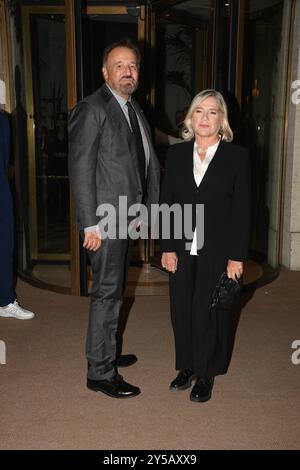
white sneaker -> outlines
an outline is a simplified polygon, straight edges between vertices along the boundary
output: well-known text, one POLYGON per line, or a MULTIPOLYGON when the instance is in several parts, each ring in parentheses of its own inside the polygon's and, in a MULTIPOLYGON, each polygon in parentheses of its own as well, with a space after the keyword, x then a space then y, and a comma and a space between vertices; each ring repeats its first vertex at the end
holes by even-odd
POLYGON ((23 320, 29 320, 33 318, 34 318, 35 314, 34 313, 30 311, 25 309, 18 304, 17 300, 15 300, 14 303, 11 303, 4 307, 0 307, 0 317, 12 317, 23 320))

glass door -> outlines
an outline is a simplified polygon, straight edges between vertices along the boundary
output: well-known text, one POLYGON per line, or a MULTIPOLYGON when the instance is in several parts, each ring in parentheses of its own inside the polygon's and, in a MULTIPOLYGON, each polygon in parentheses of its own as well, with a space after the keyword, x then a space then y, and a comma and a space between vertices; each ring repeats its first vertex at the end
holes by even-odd
POLYGON ((115 14, 106 14, 105 9, 101 15, 101 9, 98 9, 93 15, 88 11, 82 15, 82 33, 83 55, 83 97, 92 93, 104 83, 102 75, 102 56, 104 49, 107 45, 125 37, 129 37, 134 43, 138 43, 138 17, 128 15, 125 9, 125 13, 120 13, 120 9, 116 9, 115 14))
POLYGON ((19 108, 17 129, 22 133, 21 120, 25 128, 27 121, 27 136, 19 141, 20 166, 19 170, 21 223, 24 223, 24 237, 22 242, 26 247, 26 252, 23 258, 23 270, 32 277, 45 283, 65 288, 71 288, 70 263, 70 222, 69 185, 67 173, 68 142, 67 133, 67 110, 66 44, 64 0, 57 0, 54 5, 22 6, 24 65, 25 81, 22 83, 20 70, 16 69, 15 81, 17 102, 21 103, 22 88, 25 88, 25 97, 26 115, 21 116, 19 108))
MULTIPOLYGON (((120 39, 128 37, 138 44, 143 56, 144 48, 145 16, 145 7, 105 6, 96 6, 94 1, 81 2, 81 9, 78 1, 73 3, 73 9, 68 6, 67 15, 69 25, 68 30, 68 45, 74 47, 74 61, 69 59, 68 71, 69 79, 69 109, 86 96, 92 93, 103 84, 102 69, 102 54, 107 45, 120 39), (72 79, 75 73, 76 79, 72 79)), ((72 234, 71 238, 72 248, 72 285, 73 293, 87 295, 89 281, 91 274, 87 257, 73 220, 74 212, 73 204, 71 204, 72 234)), ((145 250, 141 243, 136 243, 134 253, 134 258, 137 262, 142 260, 141 255, 145 250)), ((145 102, 143 91, 143 80, 141 80, 137 98, 141 105, 145 102)), ((145 73, 144 67, 140 75, 145 73)))
POLYGON ((259 4, 253 0, 246 0, 244 62, 242 88, 242 113, 244 120, 244 143, 251 151, 252 162, 253 184, 252 192, 253 196, 252 207, 253 218, 251 247, 255 256, 273 268, 277 268, 279 263, 281 211, 282 172, 284 145, 286 95, 288 91, 286 78, 287 74, 289 41, 292 2, 280 0, 262 0, 259 4))
MULTIPOLYGON (((154 114, 156 147, 163 173, 166 153, 169 146, 181 141, 181 130, 185 115, 193 97, 199 91, 212 86, 213 78, 213 33, 214 17, 213 0, 189 1, 176 2, 172 5, 165 6, 165 2, 158 2, 154 5, 155 11, 155 73, 153 104, 155 110, 154 114)), ((152 266, 160 267, 160 254, 158 242, 152 241, 150 250, 152 266)))

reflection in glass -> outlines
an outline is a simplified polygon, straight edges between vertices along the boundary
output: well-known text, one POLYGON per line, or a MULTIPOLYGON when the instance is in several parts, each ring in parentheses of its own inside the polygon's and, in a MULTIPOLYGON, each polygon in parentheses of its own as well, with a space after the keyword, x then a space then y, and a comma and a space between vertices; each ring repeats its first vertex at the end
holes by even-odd
POLYGON ((63 15, 32 15, 31 22, 32 46, 32 66, 35 124, 35 147, 36 169, 38 253, 67 253, 70 249, 69 213, 69 186, 67 172, 67 155, 68 149, 67 126, 66 81, 65 58, 65 24, 63 15))
POLYGON ((15 206, 16 218, 16 231, 18 238, 18 266, 21 273, 27 277, 67 289, 71 285, 70 266, 69 189, 67 170, 67 99, 64 0, 32 2, 8 2, 8 13, 12 25, 11 36, 12 64, 14 72, 13 81, 15 85, 15 105, 12 112, 13 118, 16 194, 15 206))
POLYGON ((156 34, 156 120, 156 137, 159 148, 159 157, 163 167, 167 146, 176 142, 179 137, 185 115, 192 99, 197 92, 209 86, 211 66, 209 62, 212 50, 211 31, 212 26, 211 7, 210 2, 204 1, 194 2, 186 1, 164 11, 157 17, 156 34))
MULTIPOLYGON (((196 93, 211 86, 212 32, 213 21, 212 14, 212 1, 202 0, 197 2, 187 1, 181 2, 157 15, 156 34, 156 48, 155 52, 156 68, 155 101, 155 131, 156 147, 162 170, 164 167, 166 154, 169 146, 181 141, 181 132, 184 119, 192 99, 196 93)), ((160 258, 159 243, 155 241, 151 263, 156 266, 160 266, 160 258)))
POLYGON ((103 84, 102 69, 102 58, 103 52, 106 46, 120 40, 125 37, 129 38, 135 43, 137 43, 137 16, 123 15, 113 14, 115 15, 90 15, 82 14, 83 45, 83 95, 86 96, 92 93, 103 84))
MULTIPOLYGON (((82 16, 83 60, 83 81, 82 85, 83 97, 87 96, 97 90, 104 82, 102 74, 102 58, 105 47, 126 37, 131 39, 134 43, 138 44, 138 16, 127 14, 98 14, 88 15, 83 12, 82 16)), ((139 243, 135 241, 132 257, 134 261, 140 258, 139 253, 139 243)), ((92 275, 89 265, 89 261, 88 257, 84 256, 87 266, 88 273, 87 276, 90 280, 92 275)), ((144 66, 141 74, 145 73, 144 66)))
POLYGON ((253 218, 252 249, 275 268, 278 263, 278 249, 281 175, 284 113, 286 86, 285 76, 287 68, 290 3, 276 0, 271 0, 258 2, 248 0, 246 13, 242 108, 244 120, 244 137, 246 146, 251 150, 253 178, 253 218))

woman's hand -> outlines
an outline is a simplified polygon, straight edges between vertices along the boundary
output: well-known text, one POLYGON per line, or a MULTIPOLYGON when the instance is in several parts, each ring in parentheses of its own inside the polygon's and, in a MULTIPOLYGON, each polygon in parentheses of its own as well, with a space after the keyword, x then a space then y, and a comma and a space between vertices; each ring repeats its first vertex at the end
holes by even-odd
POLYGON ((243 272, 243 262, 231 260, 229 258, 227 265, 227 276, 235 281, 236 281, 236 278, 238 278, 242 276, 243 272))
POLYGON ((178 259, 176 253, 174 252, 166 252, 162 254, 161 263, 163 268, 170 272, 175 273, 177 269, 177 263, 178 259))

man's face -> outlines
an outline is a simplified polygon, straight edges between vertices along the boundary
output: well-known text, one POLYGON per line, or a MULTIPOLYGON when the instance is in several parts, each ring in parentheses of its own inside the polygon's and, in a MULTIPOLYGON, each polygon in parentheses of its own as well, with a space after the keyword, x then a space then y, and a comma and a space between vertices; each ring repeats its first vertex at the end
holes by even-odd
POLYGON ((134 51, 125 47, 117 47, 110 52, 105 65, 102 70, 105 81, 115 92, 127 100, 129 96, 133 94, 137 88, 138 84, 138 68, 137 59, 134 51))

